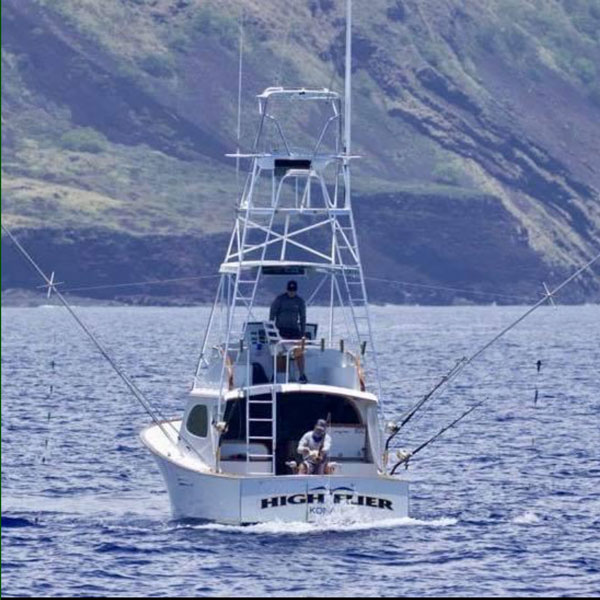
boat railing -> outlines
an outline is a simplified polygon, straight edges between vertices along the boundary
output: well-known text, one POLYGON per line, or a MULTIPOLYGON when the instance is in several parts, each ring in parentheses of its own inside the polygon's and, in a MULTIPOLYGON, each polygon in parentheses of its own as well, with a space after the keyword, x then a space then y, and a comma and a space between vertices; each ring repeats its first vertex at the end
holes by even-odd
MULTIPOLYGON (((284 373, 284 379, 281 383, 290 383, 291 371, 291 363, 310 354, 315 350, 322 352, 326 350, 334 350, 334 348, 327 348, 324 339, 318 340, 310 340, 303 338, 300 340, 295 339, 291 340, 282 339, 273 345, 273 382, 277 382, 277 377, 279 373, 284 373)), ((344 343, 340 340, 340 352, 343 357, 340 365, 336 365, 331 367, 346 370, 349 366, 353 366, 356 371, 356 379, 361 390, 364 391, 364 376, 358 356, 351 352, 344 349, 344 343)), ((328 384, 333 384, 334 382, 325 380, 319 383, 328 384)))
POLYGON ((298 382, 300 371, 300 361, 304 359, 304 368, 310 383, 333 386, 365 391, 365 378, 360 356, 360 352, 353 352, 346 349, 344 340, 339 340, 339 345, 327 345, 324 339, 278 339, 267 343, 269 359, 263 354, 263 359, 257 361, 254 344, 240 344, 240 348, 232 348, 225 353, 224 345, 213 345, 213 361, 205 373, 205 378, 195 380, 195 385, 213 386, 219 376, 221 368, 225 368, 224 389, 230 391, 236 388, 242 389, 269 384, 285 384, 298 382), (265 368, 258 380, 256 374, 256 367, 262 364, 265 368))
POLYGON ((254 151, 258 150, 261 142, 265 136, 264 131, 266 122, 272 123, 276 130, 279 137, 283 143, 288 156, 292 156, 294 152, 283 130, 279 118, 270 112, 273 101, 279 106, 282 100, 325 101, 330 105, 331 114, 329 116, 323 115, 320 131, 316 132, 316 142, 313 147, 303 147, 303 151, 314 157, 323 143, 331 125, 336 122, 337 128, 334 134, 333 146, 337 155, 340 151, 342 132, 341 100, 338 94, 325 88, 312 90, 296 88, 267 88, 262 94, 258 95, 259 103, 259 110, 261 118, 254 144, 254 151))

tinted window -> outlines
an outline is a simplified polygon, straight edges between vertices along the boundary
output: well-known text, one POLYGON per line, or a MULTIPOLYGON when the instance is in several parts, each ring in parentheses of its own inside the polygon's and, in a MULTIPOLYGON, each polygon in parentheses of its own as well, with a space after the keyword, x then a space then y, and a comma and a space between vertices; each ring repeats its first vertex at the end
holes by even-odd
POLYGON ((187 430, 194 435, 200 437, 206 437, 208 432, 208 413, 206 405, 195 405, 193 408, 188 417, 187 424, 187 430))
MULTIPOLYGON (((351 399, 343 396, 314 393, 291 392, 277 395, 277 434, 278 440, 294 440, 313 427, 318 419, 330 416, 332 424, 343 425, 361 425, 361 418, 351 399)), ((229 427, 220 439, 227 440, 243 440, 246 436, 246 399, 229 400, 226 404, 224 420, 229 427)), ((252 409, 254 418, 271 418, 271 407, 267 404, 255 404, 252 409)), ((256 400, 271 400, 270 394, 252 396, 256 400)))

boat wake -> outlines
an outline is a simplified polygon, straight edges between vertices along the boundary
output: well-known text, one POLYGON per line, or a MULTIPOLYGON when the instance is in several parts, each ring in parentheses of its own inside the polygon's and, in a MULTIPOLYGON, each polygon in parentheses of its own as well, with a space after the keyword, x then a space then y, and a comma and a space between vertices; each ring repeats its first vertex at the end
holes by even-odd
POLYGON ((425 520, 408 517, 368 521, 361 520, 334 518, 323 518, 313 522, 287 521, 273 521, 249 525, 228 525, 216 523, 190 524, 181 525, 177 528, 189 528, 197 530, 210 530, 228 533, 286 535, 301 535, 320 534, 324 532, 345 532, 362 531, 376 529, 391 529, 399 527, 414 526, 443 527, 455 525, 458 519, 445 517, 437 519, 425 520))

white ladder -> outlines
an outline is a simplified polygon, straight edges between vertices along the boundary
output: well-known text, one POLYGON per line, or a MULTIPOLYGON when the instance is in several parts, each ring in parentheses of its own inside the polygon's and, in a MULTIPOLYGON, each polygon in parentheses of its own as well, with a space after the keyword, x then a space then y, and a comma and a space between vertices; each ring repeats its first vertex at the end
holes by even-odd
POLYGON ((336 216, 334 228, 336 248, 339 262, 343 265, 341 272, 344 286, 352 316, 355 332, 359 346, 371 339, 371 326, 368 308, 368 303, 357 239, 352 212, 348 210, 346 214, 340 214, 336 216))
POLYGON ((273 222, 276 214, 275 210, 265 213, 264 211, 255 212, 250 205, 246 210, 243 218, 238 218, 233 236, 238 235, 239 243, 237 255, 238 265, 235 278, 230 305, 233 313, 230 317, 230 329, 228 337, 228 346, 237 345, 244 335, 246 322, 251 318, 259 282, 262 272, 262 267, 258 266, 253 276, 240 267, 244 259, 252 260, 255 255, 260 265, 264 260, 272 235, 273 222), (253 231, 258 233, 258 238, 251 239, 253 231))
POLYGON ((253 471, 251 464, 271 461, 271 474, 276 475, 276 408, 277 396, 274 383, 271 388, 269 400, 263 398, 254 400, 248 393, 248 386, 246 390, 246 473, 253 475, 264 475, 265 471, 253 471), (257 453, 250 453, 250 447, 252 443, 260 443, 267 446, 267 452, 257 453))

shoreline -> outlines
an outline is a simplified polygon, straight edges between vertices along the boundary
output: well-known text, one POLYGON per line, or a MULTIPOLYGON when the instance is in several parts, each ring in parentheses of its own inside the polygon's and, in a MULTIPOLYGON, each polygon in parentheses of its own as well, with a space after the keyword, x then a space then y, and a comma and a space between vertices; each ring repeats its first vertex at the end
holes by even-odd
MULTIPOLYGON (((175 297, 141 296, 137 297, 133 296, 120 299, 104 299, 66 294, 65 297, 73 307, 130 307, 195 308, 210 307, 213 302, 197 302, 175 297)), ((52 298, 48 299, 44 290, 37 292, 32 290, 12 288, 2 291, 0 304, 1 308, 21 308, 62 307, 59 301, 52 298)), ((464 307, 468 306, 477 307, 531 306, 530 304, 522 303, 492 302, 478 302, 467 300, 462 297, 457 297, 450 303, 409 302, 411 303, 372 301, 368 303, 372 307, 400 306, 429 307, 464 307)), ((600 298, 577 302, 561 301, 558 297, 559 305, 566 306, 600 306, 600 298)), ((257 303, 256 306, 267 308, 268 304, 257 303)), ((321 306, 319 303, 312 306, 321 306)))

